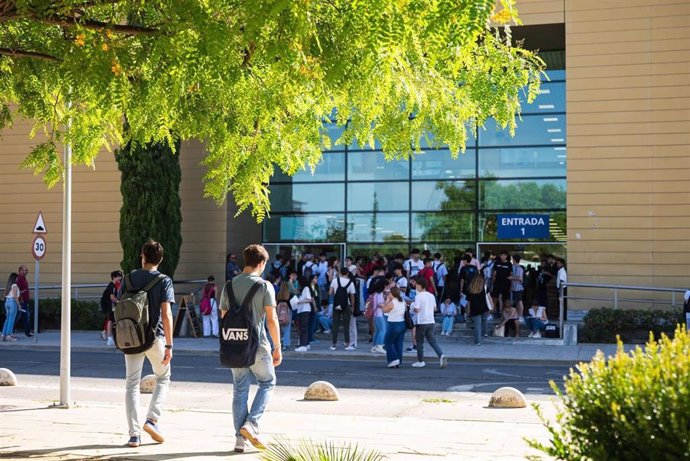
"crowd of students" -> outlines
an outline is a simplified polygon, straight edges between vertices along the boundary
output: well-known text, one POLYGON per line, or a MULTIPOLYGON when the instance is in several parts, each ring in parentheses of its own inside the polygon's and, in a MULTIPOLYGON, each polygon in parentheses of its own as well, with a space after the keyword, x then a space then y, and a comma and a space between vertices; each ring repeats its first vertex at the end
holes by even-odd
MULTIPOLYGON (((493 314, 497 334, 519 337, 521 324, 530 327, 530 337, 541 337, 549 319, 558 317, 558 284, 567 281, 564 260, 546 255, 538 267, 521 265, 521 256, 501 251, 496 255, 486 252, 479 261, 471 249, 448 264, 441 253, 432 254, 414 249, 406 259, 401 253, 388 258, 378 253, 369 259, 347 257, 343 263, 336 257, 328 257, 324 252, 318 255, 306 254, 298 261, 288 261, 278 254, 266 267, 263 277, 274 284, 280 320, 283 351, 292 348, 292 327, 299 328, 298 344, 294 346, 297 352, 308 352, 317 332, 331 336, 331 351, 339 347, 338 338, 342 334, 342 346, 347 352, 358 348, 356 318, 364 314, 369 324, 371 353, 385 355, 390 368, 398 367, 402 362, 403 343, 406 330, 412 329, 412 343, 405 351, 419 353, 414 367, 424 366, 423 344, 426 340, 439 357, 441 366, 446 366, 442 350, 434 338, 435 314, 441 315, 441 335, 452 335, 455 322, 468 322, 474 327, 474 344, 481 344, 482 338, 488 336, 489 315, 493 314)), ((229 257, 229 278, 235 268, 229 257)))

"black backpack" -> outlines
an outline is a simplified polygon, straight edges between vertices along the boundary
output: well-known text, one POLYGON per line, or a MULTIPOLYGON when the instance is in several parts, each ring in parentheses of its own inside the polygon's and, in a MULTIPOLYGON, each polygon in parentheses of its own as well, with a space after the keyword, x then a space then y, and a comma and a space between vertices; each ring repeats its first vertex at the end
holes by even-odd
POLYGON ((240 305, 238 305, 232 287, 232 281, 228 281, 225 286, 225 293, 228 298, 228 311, 222 319, 220 337, 220 360, 221 366, 231 368, 245 368, 251 366, 255 363, 259 342, 258 332, 253 323, 252 316, 252 300, 263 283, 258 281, 252 286, 240 305))
POLYGON ((339 276, 337 276, 336 279, 338 287, 334 294, 333 302, 334 310, 336 306, 340 306, 344 311, 349 305, 349 297, 347 291, 348 287, 352 284, 351 280, 344 286, 341 285, 339 276))

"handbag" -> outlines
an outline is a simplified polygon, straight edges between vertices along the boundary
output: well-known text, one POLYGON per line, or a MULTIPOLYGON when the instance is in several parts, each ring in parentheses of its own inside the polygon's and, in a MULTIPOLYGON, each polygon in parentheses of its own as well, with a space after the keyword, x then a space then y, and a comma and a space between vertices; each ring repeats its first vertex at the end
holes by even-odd
POLYGON ((409 310, 410 309, 406 307, 404 315, 404 319, 406 327, 406 329, 410 330, 414 328, 414 323, 411 317, 409 310))
POLYGON ((500 324, 502 325, 498 325, 494 326, 494 332, 493 336, 500 337, 505 337, 505 324, 500 324))

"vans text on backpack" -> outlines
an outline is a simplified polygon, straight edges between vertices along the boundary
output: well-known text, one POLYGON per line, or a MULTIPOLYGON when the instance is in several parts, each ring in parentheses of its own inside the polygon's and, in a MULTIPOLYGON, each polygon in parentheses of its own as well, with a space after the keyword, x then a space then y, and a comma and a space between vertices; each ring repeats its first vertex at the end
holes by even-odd
POLYGON ((252 310, 252 301, 258 290, 262 286, 263 282, 255 282, 238 306, 232 287, 232 281, 227 281, 225 287, 225 293, 228 297, 228 311, 222 319, 220 339, 220 360, 221 366, 229 368, 244 368, 254 365, 259 344, 258 332, 253 323, 252 310))
POLYGON ((157 325, 149 325, 149 301, 148 292, 166 276, 158 273, 144 288, 135 288, 131 279, 131 274, 127 274, 124 279, 123 292, 114 309, 115 324, 113 328, 113 334, 116 347, 126 354, 135 354, 145 351, 151 347, 155 339, 155 330, 157 325))

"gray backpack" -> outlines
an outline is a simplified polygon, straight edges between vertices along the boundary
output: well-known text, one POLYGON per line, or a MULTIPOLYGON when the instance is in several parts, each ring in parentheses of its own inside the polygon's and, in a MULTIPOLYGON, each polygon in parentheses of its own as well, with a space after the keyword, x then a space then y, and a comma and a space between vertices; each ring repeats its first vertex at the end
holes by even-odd
POLYGON ((114 308, 115 323, 113 329, 113 334, 116 347, 126 354, 133 354, 145 351, 151 347, 155 338, 155 331, 156 325, 149 325, 149 303, 148 292, 158 283, 166 277, 162 274, 158 274, 143 288, 135 288, 131 280, 131 274, 127 274, 124 279, 124 284, 121 296, 114 308))

